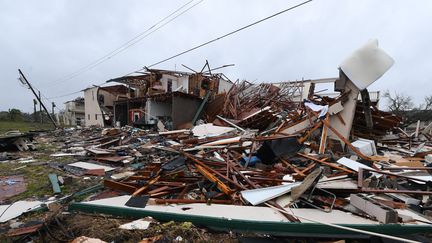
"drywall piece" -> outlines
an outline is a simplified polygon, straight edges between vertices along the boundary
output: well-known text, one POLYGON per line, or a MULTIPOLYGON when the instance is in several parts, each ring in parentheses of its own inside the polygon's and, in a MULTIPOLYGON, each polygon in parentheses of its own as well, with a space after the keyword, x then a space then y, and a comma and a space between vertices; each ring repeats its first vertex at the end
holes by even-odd
POLYGON ((125 172, 119 173, 111 175, 111 178, 115 180, 119 180, 133 175, 136 173, 131 171, 127 171, 125 172))
MULTIPOLYGON (((370 156, 377 155, 377 149, 376 151, 375 141, 366 139, 360 138, 359 139, 351 143, 354 147, 358 149, 361 153, 367 156, 370 156)), ((350 153, 355 155, 356 153, 349 149, 350 153)))
POLYGON ((181 143, 175 142, 177 141, 169 140, 165 142, 172 146, 181 146, 181 143))
POLYGON ((84 162, 74 162, 76 163, 67 164, 70 166, 76 167, 88 170, 95 169, 104 169, 105 171, 106 172, 111 171, 116 169, 108 166, 105 166, 92 163, 84 162))
POLYGON ((175 130, 160 132, 157 134, 162 135, 169 135, 179 133, 188 133, 191 131, 187 129, 182 129, 180 130, 175 130))
POLYGON ((401 217, 406 219, 410 218, 413 220, 421 222, 423 222, 427 223, 432 224, 432 221, 425 217, 421 215, 416 212, 409 209, 396 209, 397 213, 398 211, 399 217, 401 217))
POLYGON ((70 153, 59 153, 55 154, 51 154, 50 157, 64 157, 71 156, 75 156, 78 154, 70 153))
POLYGON ((105 241, 103 241, 99 239, 95 238, 90 238, 85 236, 81 236, 76 238, 70 243, 108 243, 105 241))
POLYGON ((386 195, 392 198, 397 199, 404 202, 406 204, 419 205, 421 202, 421 200, 416 199, 409 196, 405 194, 393 193, 386 193, 386 195))
POLYGON ((20 160, 19 158, 18 163, 26 164, 24 163, 31 163, 36 161, 38 160, 32 159, 28 159, 20 160))
POLYGON ((432 129, 432 122, 430 122, 429 125, 428 125, 423 129, 422 133, 425 134, 431 133, 430 132, 432 129))
POLYGON ((411 148, 411 152, 412 150, 414 154, 416 154, 420 152, 424 152, 428 151, 428 149, 424 150, 423 149, 426 143, 425 142, 421 143, 421 144, 416 147, 418 148, 413 149, 415 148, 411 148))
POLYGON ((337 159, 337 164, 338 163, 345 166, 346 167, 357 172, 359 171, 359 168, 364 168, 374 170, 374 169, 370 167, 356 161, 343 157, 338 160, 337 159))
POLYGON ((259 114, 260 113, 271 109, 271 107, 269 106, 267 106, 263 108, 244 118, 241 120, 243 121, 252 117, 259 114))
POLYGON ((217 126, 216 126, 211 123, 207 123, 209 124, 204 124, 193 127, 192 130, 193 135, 199 137, 212 137, 217 136, 230 132, 235 131, 236 129, 231 127, 217 126))
POLYGON ((87 148, 86 150, 91 153, 98 155, 110 155, 114 153, 113 151, 97 148, 87 148))
MULTIPOLYGON (((288 134, 295 134, 307 128, 311 125, 309 119, 304 119, 304 120, 294 125, 283 130, 282 132, 288 134)), ((328 107, 328 113, 331 115, 337 114, 344 110, 344 106, 342 106, 341 102, 336 102, 338 103, 333 104, 328 107)), ((340 119, 338 118, 337 118, 338 120, 340 119)))
POLYGON ((288 207, 294 202, 296 201, 291 197, 291 195, 290 194, 286 194, 281 196, 280 196, 275 199, 276 204, 278 204, 280 206, 284 208, 288 207))
POLYGON ((262 188, 241 191, 241 194, 243 198, 253 205, 257 205, 277 197, 285 194, 291 191, 292 188, 299 185, 301 183, 291 183, 291 184, 262 188))
POLYGON ((7 222, 7 221, 17 217, 26 212, 30 211, 39 207, 46 202, 36 201, 18 201, 10 205, 0 205, 0 213, 1 217, 0 218, 0 223, 2 223, 7 222))
POLYGON ((379 222, 387 224, 390 223, 398 223, 398 213, 394 209, 380 203, 361 194, 350 194, 350 204, 371 216, 377 219, 379 222))
POLYGON ((292 188, 291 193, 291 197, 294 199, 298 199, 309 190, 309 189, 314 187, 318 182, 318 181, 322 175, 323 171, 323 167, 319 167, 314 169, 311 173, 309 173, 299 185, 292 188))
POLYGON ((419 161, 411 161, 403 159, 397 161, 393 164, 396 166, 405 167, 423 167, 423 168, 425 167, 423 163, 419 161))
POLYGON ((344 109, 344 106, 343 106, 341 101, 338 102, 330 106, 328 112, 331 116, 332 115, 336 114, 340 112, 344 109))
POLYGON ((205 143, 207 144, 203 144, 200 146, 209 146, 222 145, 235 143, 239 143, 241 139, 241 136, 237 136, 237 137, 230 138, 218 140, 213 142, 205 143))
POLYGON ((329 181, 319 181, 317 185, 317 188, 329 190, 329 189, 332 190, 338 189, 339 190, 357 190, 358 188, 357 182, 350 178, 346 178, 344 179, 335 180, 329 181))
POLYGON ((432 154, 427 154, 425 157, 425 161, 429 163, 432 163, 432 154))
POLYGON ((308 119, 304 119, 304 120, 294 125, 283 130, 282 132, 286 134, 295 134, 305 129, 310 125, 310 121, 308 119))
POLYGON ((378 47, 378 39, 372 39, 366 43, 366 44, 355 51, 344 60, 339 66, 349 79, 361 90, 366 88, 381 77, 394 63, 394 61, 388 54, 378 47))
POLYGON ((133 230, 144 230, 148 229, 152 221, 147 219, 140 219, 124 224, 120 225, 119 227, 120 229, 133 230))
POLYGON ((413 179, 413 183, 414 182, 418 184, 426 184, 426 182, 422 181, 414 180, 416 179, 430 181, 432 181, 432 176, 428 175, 419 175, 415 176, 407 176, 413 179))

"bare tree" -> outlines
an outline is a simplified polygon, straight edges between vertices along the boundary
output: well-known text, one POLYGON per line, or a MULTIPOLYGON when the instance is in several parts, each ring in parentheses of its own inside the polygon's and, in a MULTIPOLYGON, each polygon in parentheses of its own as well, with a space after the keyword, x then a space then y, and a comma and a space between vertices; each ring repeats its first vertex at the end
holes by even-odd
POLYGON ((430 96, 426 96, 424 99, 424 110, 432 110, 432 95, 428 95, 430 96))
POLYGON ((388 100, 388 109, 393 113, 398 114, 396 115, 401 115, 402 112, 405 111, 413 109, 414 105, 413 101, 412 103, 412 98, 401 93, 397 93, 395 92, 392 96, 388 90, 384 92, 383 97, 387 98, 388 100))

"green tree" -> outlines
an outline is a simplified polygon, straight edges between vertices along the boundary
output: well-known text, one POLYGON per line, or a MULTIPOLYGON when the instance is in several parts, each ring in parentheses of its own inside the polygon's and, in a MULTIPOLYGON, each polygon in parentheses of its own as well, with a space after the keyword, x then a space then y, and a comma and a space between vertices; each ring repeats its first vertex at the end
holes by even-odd
POLYGON ((22 114, 20 110, 19 109, 11 108, 13 109, 9 109, 9 116, 11 121, 22 121, 22 114))

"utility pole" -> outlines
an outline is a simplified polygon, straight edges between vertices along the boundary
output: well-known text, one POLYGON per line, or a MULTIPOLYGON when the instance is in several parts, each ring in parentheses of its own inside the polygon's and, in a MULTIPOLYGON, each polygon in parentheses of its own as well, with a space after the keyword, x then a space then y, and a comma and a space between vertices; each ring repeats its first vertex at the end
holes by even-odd
POLYGON ((37 110, 36 105, 37 107, 37 100, 35 99, 33 99, 34 110, 33 117, 35 124, 37 121, 37 113, 36 115, 37 110))
MULTIPOLYGON (((55 128, 57 128, 57 125, 54 120, 51 116, 47 109, 43 103, 41 99, 41 95, 39 90, 39 96, 38 96, 28 80, 26 78, 20 69, 18 69, 20 76, 19 80, 26 83, 33 93, 38 100, 41 108, 42 107, 43 107, 49 118, 52 122, 55 128)), ((40 112, 41 116, 42 119, 42 112, 40 112)))
POLYGON ((52 102, 52 116, 56 121, 55 116, 54 108, 56 107, 56 106, 54 102, 52 102))
POLYGON ((41 97, 41 93, 42 92, 38 91, 39 97, 39 110, 40 122, 42 125, 43 121, 42 106, 41 99, 42 101, 41 97))

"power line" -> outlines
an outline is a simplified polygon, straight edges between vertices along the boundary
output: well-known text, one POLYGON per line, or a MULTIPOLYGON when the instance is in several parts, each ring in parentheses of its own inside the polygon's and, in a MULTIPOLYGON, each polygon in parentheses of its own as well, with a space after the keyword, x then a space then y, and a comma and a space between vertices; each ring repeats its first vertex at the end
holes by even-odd
POLYGON ((70 96, 74 94, 80 93, 81 91, 82 90, 74 92, 73 92, 57 96, 51 97, 48 98, 51 99, 56 99, 64 97, 70 96))
MULTIPOLYGON (((40 98, 48 102, 49 103, 54 103, 54 102, 43 94, 39 88, 37 88, 34 84, 32 85, 34 89, 38 91, 41 96, 40 98)), ((61 111, 57 106, 53 107, 58 110, 59 112, 61 111)))
POLYGON ((67 81, 99 65, 115 56, 144 39, 153 33, 166 25, 182 15, 205 0, 201 0, 186 9, 182 11, 181 10, 191 3, 196 0, 191 0, 174 11, 165 17, 154 24, 146 30, 128 41, 119 47, 110 52, 102 57, 94 61, 72 73, 61 78, 51 83, 63 82, 67 81), (168 19, 168 21, 164 23, 156 28, 155 27, 163 22, 168 19), (181 13, 175 15, 179 11, 181 13), (169 20, 173 15, 175 16, 169 20))
MULTIPOLYGON (((165 62, 192 51, 207 45, 231 35, 241 31, 255 25, 264 21, 272 18, 289 11, 299 7, 313 1, 314 0, 308 0, 296 5, 278 12, 267 17, 261 19, 252 23, 235 30, 206 42, 189 49, 179 53, 170 57, 157 62, 148 66, 145 66, 149 68, 165 62)), ((126 74, 123 77, 131 74, 138 71, 145 69, 146 68, 141 68, 136 71, 126 74)))
POLYGON ((53 82, 60 81, 65 81, 74 77, 78 75, 83 72, 87 71, 88 68, 98 64, 100 61, 105 60, 111 58, 111 55, 124 48, 129 44, 138 38, 145 34, 159 24, 164 21, 183 8, 195 0, 191 0, 179 8, 150 27, 125 43, 120 46, 107 54, 83 67, 72 73, 68 75, 67 75, 60 79, 53 82))
POLYGON ((192 51, 202 47, 219 40, 231 35, 248 28, 264 21, 272 18, 289 11, 299 7, 313 1, 314 0, 308 0, 296 5, 281 11, 269 16, 252 23, 247 25, 228 33, 199 45, 184 51, 165 59, 164 59, 146 67, 152 67, 165 62, 172 59, 192 51))
MULTIPOLYGON (((49 99, 56 99, 65 97, 70 96, 74 94, 80 93, 84 90, 80 90, 78 91, 74 91, 76 92, 67 93, 62 95, 46 98, 49 99)), ((99 86, 105 84, 105 82, 103 82, 101 83, 94 86, 99 86)))
MULTIPOLYGON (((308 0, 278 12, 267 17, 261 19, 252 23, 235 30, 223 35, 206 42, 179 53, 170 57, 157 62, 146 67, 152 67, 170 60, 202 47, 229 36, 248 28, 255 25, 284 13, 297 8, 308 3, 314 1, 312 0, 308 0)), ((65 97, 74 94, 81 92, 82 91, 76 91, 78 92, 74 92, 54 97, 51 97, 52 99, 65 97)), ((133 73, 144 69, 145 68, 141 68, 133 72, 123 75, 122 77, 129 75, 133 73)))

